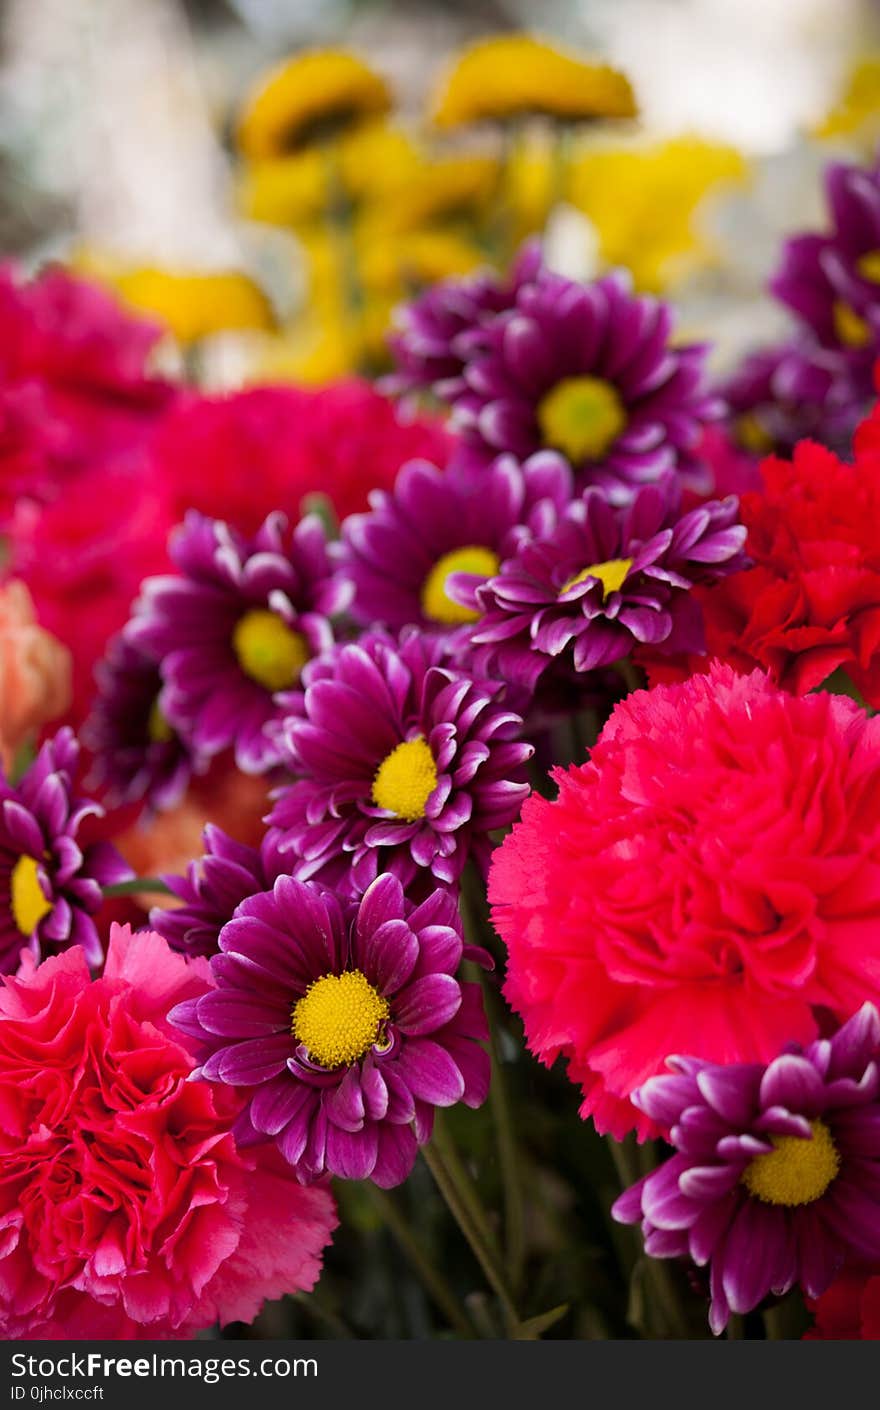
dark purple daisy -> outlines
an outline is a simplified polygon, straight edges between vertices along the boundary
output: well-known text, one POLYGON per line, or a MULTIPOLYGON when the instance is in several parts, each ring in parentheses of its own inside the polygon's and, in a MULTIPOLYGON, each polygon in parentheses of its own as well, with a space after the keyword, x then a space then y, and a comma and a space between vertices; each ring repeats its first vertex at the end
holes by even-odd
POLYGON ((157 663, 120 634, 110 641, 104 660, 96 667, 97 696, 82 732, 83 741, 94 757, 89 784, 106 791, 107 800, 115 807, 145 800, 149 807, 164 811, 175 806, 184 794, 193 771, 203 771, 204 761, 197 759, 165 718, 158 702, 163 683, 157 663))
POLYGON ((124 634, 131 643, 160 662, 163 685, 159 703, 162 714, 198 755, 209 757, 232 745, 238 766, 247 773, 261 773, 277 762, 276 747, 266 725, 282 712, 274 697, 296 686, 305 663, 333 643, 329 617, 345 607, 352 589, 332 567, 322 524, 316 515, 305 516, 290 534, 284 514, 271 513, 251 541, 224 523, 191 511, 172 539, 170 553, 180 575, 148 579, 124 634))
POLYGON ((352 515, 343 523, 344 563, 354 585, 353 616, 364 625, 382 624, 396 630, 411 623, 465 644, 479 612, 452 599, 446 592, 446 579, 453 573, 466 573, 475 587, 497 572, 500 562, 512 554, 523 537, 548 535, 572 497, 572 474, 564 458, 546 452, 532 457, 521 465, 510 456, 499 457, 481 476, 437 469, 426 462, 412 462, 401 470, 392 493, 372 492, 370 513, 352 515))
POLYGON ((162 935, 174 949, 187 954, 209 956, 217 953, 220 930, 231 919, 239 904, 248 897, 271 888, 277 877, 289 871, 288 861, 276 847, 277 835, 267 833, 258 849, 232 839, 216 825, 208 824, 204 831, 205 856, 190 864, 185 877, 165 875, 164 880, 183 904, 174 908, 154 908, 150 914, 150 928, 162 935))
MULTIPOLYGON (((629 505, 613 506, 599 490, 591 490, 569 506, 556 530, 545 541, 526 541, 494 577, 476 589, 475 600, 484 614, 472 634, 474 667, 532 690, 545 670, 555 664, 582 674, 627 656, 638 643, 669 651, 698 652, 704 648, 700 612, 688 593, 695 584, 712 581, 744 566, 745 527, 738 523, 738 498, 708 502, 682 514, 680 485, 674 476, 639 490, 629 505)), ((469 582, 451 577, 449 593, 467 603, 471 601, 469 582)))
POLYGON ((250 1097, 235 1134, 244 1143, 272 1139, 304 1184, 329 1173, 348 1179, 370 1179, 385 1188, 399 1184, 411 1171, 419 1146, 430 1138, 434 1109, 462 1101, 475 1108, 485 1100, 489 1079, 489 1057, 478 1041, 488 1037, 479 986, 455 978, 463 955, 485 962, 488 957, 463 947, 456 904, 445 890, 434 891, 419 907, 410 903, 396 877, 380 876, 359 901, 343 901, 316 886, 282 876, 270 891, 247 898, 220 935, 220 954, 210 961, 218 988, 171 1011, 171 1021, 206 1044, 210 1053, 199 1071, 204 1079, 243 1088, 250 1097))
POLYGON ((652 298, 632 295, 628 275, 621 270, 585 286, 541 268, 533 280, 520 287, 510 308, 483 324, 470 342, 470 355, 463 374, 465 389, 453 398, 453 426, 460 431, 472 458, 481 465, 503 451, 523 459, 545 448, 563 453, 576 470, 580 487, 599 486, 616 503, 626 502, 639 486, 655 481, 667 470, 676 469, 699 489, 702 467, 696 451, 705 422, 721 413, 723 405, 706 390, 703 345, 671 346, 672 315, 668 307, 652 298))
POLYGON ((365 634, 358 643, 338 647, 306 668, 304 694, 299 711, 288 716, 281 730, 283 759, 297 780, 279 791, 269 821, 282 835, 279 846, 291 856, 291 872, 302 879, 315 878, 358 895, 383 871, 391 872, 408 886, 422 869, 441 882, 456 883, 469 856, 485 871, 492 848, 491 832, 513 822, 528 791, 523 768, 533 749, 520 738, 523 720, 496 701, 503 688, 446 665, 442 643, 418 631, 404 632, 399 643, 380 632, 365 634))
POLYGON ((823 347, 833 351, 863 398, 872 398, 872 370, 880 349, 880 164, 865 167, 832 162, 826 170, 825 181, 830 220, 828 233, 801 235, 785 243, 782 265, 769 286, 776 297, 796 314, 823 347))
POLYGON ((103 816, 103 809, 95 802, 75 796, 73 791, 80 749, 71 729, 63 728, 42 746, 36 758, 15 788, 0 776, 0 887, 2 891, 4 924, 0 936, 0 971, 10 973, 17 968, 23 947, 39 959, 44 955, 80 944, 90 965, 99 965, 104 954, 92 917, 102 904, 102 887, 129 879, 133 874, 114 847, 104 841, 85 845, 78 835, 84 819, 103 816))
POLYGON ((382 389, 393 395, 429 390, 442 401, 450 402, 464 389, 463 372, 474 332, 495 315, 510 307, 519 288, 531 280, 540 268, 540 243, 534 240, 524 246, 506 281, 492 271, 481 271, 464 277, 438 282, 412 302, 400 306, 395 312, 394 331, 388 340, 397 370, 382 380, 382 389))
POLYGON ((795 1044, 769 1064, 718 1065, 691 1058, 668 1058, 673 1075, 654 1078, 633 1094, 633 1101, 666 1131, 677 1153, 625 1192, 611 1210, 620 1223, 641 1223, 647 1253, 655 1258, 687 1257, 710 1268, 710 1328, 720 1334, 732 1313, 747 1314, 769 1294, 782 1295, 797 1283, 810 1298, 823 1294, 846 1259, 875 1265, 880 1257, 880 1112, 880 1017, 868 1003, 830 1038, 813 1042, 805 1050, 795 1044))
POLYGON ((749 354, 728 378, 717 387, 727 406, 730 419, 730 429, 737 443, 752 454, 789 453, 800 439, 814 439, 843 453, 849 450, 854 429, 867 410, 868 403, 864 391, 851 376, 845 363, 831 350, 802 343, 785 343, 749 354))

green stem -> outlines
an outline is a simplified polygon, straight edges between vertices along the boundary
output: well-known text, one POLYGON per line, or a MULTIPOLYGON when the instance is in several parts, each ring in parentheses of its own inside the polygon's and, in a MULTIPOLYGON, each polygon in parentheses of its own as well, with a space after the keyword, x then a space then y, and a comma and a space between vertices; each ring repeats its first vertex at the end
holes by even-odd
POLYGON ((354 1334, 341 1317, 319 1302, 314 1294, 299 1293, 292 1294, 292 1300, 312 1317, 317 1324, 325 1328, 336 1339, 353 1339, 354 1334))
POLYGON ((468 1203, 463 1197, 457 1182, 439 1149, 433 1141, 421 1148, 422 1154, 440 1192, 502 1307, 508 1338, 517 1339, 519 1320, 517 1312, 503 1273, 498 1264, 494 1252, 487 1244, 481 1228, 473 1220, 468 1203))
POLYGON ((498 1237, 491 1224, 476 1186, 446 1126, 441 1113, 436 1111, 432 1145, 439 1154, 451 1176, 472 1222, 477 1229, 483 1242, 500 1266, 501 1256, 498 1237))
POLYGON ((104 897, 108 898, 119 897, 146 892, 152 892, 170 895, 174 894, 166 883, 158 878, 146 877, 148 878, 135 878, 128 881, 107 885, 102 888, 104 897))
POLYGON ((389 1229, 411 1264, 429 1295, 454 1329, 465 1339, 474 1339, 474 1330, 447 1281, 426 1255, 405 1218, 391 1197, 377 1186, 367 1185, 389 1229))
MULTIPOLYGON (((687 1311, 682 1302, 673 1271, 664 1260, 656 1259, 645 1255, 645 1275, 653 1288, 658 1308, 662 1311, 672 1336, 681 1339, 690 1339, 691 1333, 687 1311)), ((615 1165, 622 1188, 626 1189, 648 1173, 656 1162, 656 1147, 653 1161, 647 1150, 640 1151, 634 1135, 630 1132, 621 1143, 609 1137, 606 1143, 615 1165)))
POLYGON ((481 970, 479 975, 489 1027, 491 1068, 490 1101, 504 1194, 506 1265, 513 1288, 518 1290, 522 1284, 525 1261, 525 1203, 522 1177, 508 1084, 501 1057, 498 1036, 499 1019, 497 998, 489 983, 485 972, 481 970))

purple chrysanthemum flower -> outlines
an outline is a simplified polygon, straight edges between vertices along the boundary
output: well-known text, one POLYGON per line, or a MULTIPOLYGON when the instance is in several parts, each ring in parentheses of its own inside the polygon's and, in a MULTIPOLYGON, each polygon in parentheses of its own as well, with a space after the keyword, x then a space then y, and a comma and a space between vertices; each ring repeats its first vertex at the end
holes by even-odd
POLYGON ((244 1142, 272 1139, 305 1184, 327 1173, 392 1187, 410 1173, 420 1144, 430 1137, 434 1109, 462 1101, 475 1108, 485 1100, 489 1078, 489 1057, 478 1041, 488 1037, 479 986, 455 978, 464 953, 485 963, 487 956, 463 947, 456 904, 448 893, 438 889, 414 907, 395 877, 378 877, 359 902, 343 901, 317 886, 282 876, 270 891, 247 898, 219 936, 221 953, 210 962, 218 988, 171 1011, 171 1021, 206 1044, 210 1053, 199 1072, 203 1078, 245 1089, 250 1097, 235 1134, 244 1142))
MULTIPOLYGON (((531 690, 546 669, 555 664, 582 674, 627 656, 637 643, 672 651, 703 650, 702 623, 698 608, 687 593, 695 584, 712 581, 744 566, 745 527, 737 522, 738 498, 707 502, 683 514, 680 505, 680 487, 674 475, 638 491, 629 506, 614 506, 596 489, 569 505, 557 529, 545 541, 525 542, 494 578, 477 588, 474 598, 484 614, 473 633, 475 667, 531 690)), ((448 590, 466 602, 471 601, 468 581, 451 577, 448 590)))
POLYGON ((106 791, 108 801, 115 807, 145 800, 149 807, 167 811, 181 800, 193 772, 202 772, 205 762, 197 759, 163 715, 159 703, 162 681, 158 664, 120 634, 110 641, 104 658, 96 668, 97 696, 82 732, 83 741, 94 755, 90 784, 106 791))
POLYGON ((232 917, 238 905, 248 897, 271 888, 277 877, 289 871, 287 860, 276 847, 277 835, 270 833, 264 837, 258 849, 235 840, 214 824, 208 824, 204 830, 205 855, 189 865, 186 876, 164 876, 164 880, 183 904, 174 908, 155 907, 150 914, 150 928, 162 935, 174 949, 186 954, 209 956, 217 953, 220 930, 232 917))
POLYGON ((277 762, 276 747, 266 725, 280 716, 274 696, 294 687, 306 662, 333 643, 329 617, 345 608, 351 587, 333 570, 322 524, 316 515, 305 516, 290 534, 284 514, 271 513, 251 541, 224 523, 191 511, 172 539, 170 553, 180 575, 148 579, 125 631, 126 639, 160 661, 164 684, 160 698, 161 712, 197 754, 209 757, 234 746, 236 762, 245 773, 262 773, 277 762))
POLYGON ((0 886, 3 896, 3 926, 0 935, 0 972, 12 972, 17 968, 23 947, 37 958, 80 944, 90 965, 98 965, 104 956, 92 916, 102 904, 102 886, 130 879, 132 872, 113 846, 103 841, 85 845, 77 834, 85 818, 103 816, 103 809, 95 802, 75 796, 73 791, 80 749, 71 729, 64 727, 42 746, 36 758, 15 788, 0 776, 0 886))
POLYGON ((349 516, 343 525, 345 565, 354 585, 353 616, 364 625, 382 624, 395 630, 410 624, 445 633, 448 639, 465 645, 478 612, 451 599, 446 591, 446 579, 455 572, 468 574, 474 586, 494 575, 524 537, 548 535, 572 496, 572 475, 563 457, 546 452, 532 457, 521 465, 510 456, 499 457, 480 477, 438 469, 425 462, 412 462, 401 470, 392 493, 372 492, 370 513, 349 516))
POLYGON ((632 295, 628 276, 621 270, 585 286, 542 268, 532 281, 521 286, 509 308, 481 326, 469 345, 470 356, 463 374, 465 389, 453 401, 453 426, 460 431, 469 454, 481 465, 503 451, 523 459, 545 448, 563 453, 576 470, 580 487, 599 486, 616 503, 625 502, 640 485, 656 481, 666 470, 676 469, 699 489, 703 470, 696 452, 705 421, 721 414, 722 404, 708 392, 704 380, 704 345, 671 346, 672 315, 668 306, 652 298, 632 295))
POLYGON ((624 1193, 611 1210, 619 1222, 642 1224, 646 1250, 653 1257, 689 1257, 699 1265, 710 1265, 710 1326, 718 1335, 732 1313, 747 1314, 770 1293, 781 1295, 797 1284, 812 1298, 823 1294, 845 1259, 874 1264, 880 1257, 880 1082, 880 1018, 872 1004, 867 1004, 830 1038, 815 1041, 804 1049, 795 1044, 770 1063, 718 1065, 691 1058, 669 1058, 672 1074, 651 1079, 633 1095, 633 1101, 666 1131, 678 1152, 624 1193))
POLYGON ((732 432, 738 444, 755 455, 790 452, 800 439, 815 439, 842 452, 848 450, 855 427, 868 408, 863 388, 859 389, 839 357, 828 349, 802 344, 786 343, 750 353, 717 388, 728 407, 732 432))
POLYGON ((358 643, 338 647, 306 668, 304 694, 299 711, 288 716, 282 727, 284 762, 298 779, 279 791, 269 822, 283 834, 280 845, 291 857, 291 872, 302 879, 315 878, 359 894, 383 871, 391 872, 408 886, 421 870, 444 883, 456 883, 469 856, 485 871, 492 847, 491 832, 513 821, 528 791, 523 768, 533 749, 521 739, 522 719, 496 701, 503 688, 446 665, 442 643, 420 632, 405 632, 399 643, 379 632, 366 634, 358 643))
POLYGON ((781 268, 770 283, 771 292, 797 315, 822 347, 833 351, 864 399, 872 398, 872 370, 880 349, 880 163, 867 167, 832 162, 826 170, 825 181, 830 220, 828 233, 800 235, 786 243, 781 268))
POLYGON ((540 266, 540 243, 532 240, 524 246, 506 281, 489 269, 437 283, 411 302, 400 306, 395 312, 393 332, 389 338, 389 345, 396 362, 396 371, 382 380, 382 389, 393 395, 429 390, 442 401, 451 402, 464 388, 462 374, 468 358, 473 334, 489 319, 511 306, 518 290, 535 276, 540 266))

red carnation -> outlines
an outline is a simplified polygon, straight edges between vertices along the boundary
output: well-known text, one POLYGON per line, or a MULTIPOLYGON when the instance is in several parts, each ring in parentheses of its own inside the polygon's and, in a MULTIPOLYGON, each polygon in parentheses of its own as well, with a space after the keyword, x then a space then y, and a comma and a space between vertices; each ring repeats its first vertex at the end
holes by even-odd
POLYGON ((521 820, 494 855, 490 883, 493 919, 510 952, 506 995, 524 1020, 530 1047, 548 1063, 563 1054, 585 1095, 581 1113, 616 1135, 650 1126, 628 1101, 634 1089, 662 1070, 669 1054, 688 1054, 715 1062, 770 1061, 788 1041, 808 1042, 818 1035, 816 1010, 821 1007, 846 1020, 864 1001, 880 999, 880 720, 870 719, 847 698, 821 693, 798 698, 781 691, 759 672, 744 677, 719 663, 682 684, 634 693, 616 707, 587 763, 555 774, 560 794, 552 802, 535 793, 525 804, 521 820))
POLYGON ((880 457, 862 455, 850 466, 816 443, 799 442, 791 462, 769 457, 762 465, 765 492, 745 494, 741 501, 741 516, 749 531, 746 548, 754 567, 694 593, 703 608, 708 655, 677 664, 648 662, 652 680, 669 680, 704 668, 713 655, 747 671, 759 666, 784 688, 801 695, 820 685, 835 669, 842 667, 868 702, 880 707, 880 457))
POLYGON ((806 1335, 805 1339, 836 1340, 880 1340, 880 1275, 851 1271, 838 1278, 822 1296, 809 1305, 815 1319, 815 1325, 806 1335))
POLYGON ((319 492, 329 497, 339 518, 367 508, 367 494, 374 488, 390 488, 401 465, 414 457, 444 462, 448 455, 449 439, 438 423, 425 419, 406 420, 397 408, 365 381, 347 380, 316 390, 280 386, 256 387, 228 395, 196 398, 180 403, 161 428, 155 451, 157 469, 169 489, 178 519, 192 508, 235 525, 243 533, 254 533, 269 512, 282 509, 295 520, 305 497, 319 492))
POLYGON ((313 1286, 336 1217, 327 1188, 303 1189, 270 1151, 238 1151, 231 1130, 242 1104, 231 1091, 188 1080, 197 1064, 189 1043, 164 1017, 173 1004, 205 993, 212 985, 207 964, 174 954, 160 936, 112 928, 104 975, 92 981, 79 946, 36 967, 29 956, 0 992, 0 1334, 4 1338, 184 1337, 214 1322, 251 1321, 266 1298, 313 1286))

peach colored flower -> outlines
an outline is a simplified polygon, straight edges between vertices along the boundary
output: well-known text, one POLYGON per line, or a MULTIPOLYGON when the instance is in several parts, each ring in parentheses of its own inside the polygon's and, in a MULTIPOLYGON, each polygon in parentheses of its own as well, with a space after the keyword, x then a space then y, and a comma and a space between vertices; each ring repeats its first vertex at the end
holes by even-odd
POLYGON ((71 700, 71 656, 67 648, 38 624, 30 593, 23 581, 11 580, 0 588, 0 754, 5 770, 9 770, 15 753, 28 736, 66 711, 71 700))

